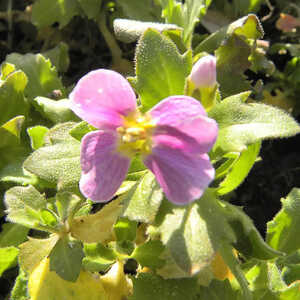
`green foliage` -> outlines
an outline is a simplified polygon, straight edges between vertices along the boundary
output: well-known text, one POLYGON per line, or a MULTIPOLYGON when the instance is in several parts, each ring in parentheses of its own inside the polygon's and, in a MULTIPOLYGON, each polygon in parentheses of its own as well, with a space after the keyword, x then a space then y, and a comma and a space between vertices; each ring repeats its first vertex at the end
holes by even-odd
MULTIPOLYGON (((79 4, 77 0, 45 0, 39 0, 34 3, 32 10, 32 20, 35 25, 40 28, 51 25, 56 22, 58 22, 61 28, 68 24, 71 19, 76 15, 80 14, 80 9, 79 4)), ((84 2, 86 1, 81 1, 84 2)))
POLYGON ((149 223, 153 222, 159 207, 163 198, 163 194, 161 189, 158 185, 153 174, 148 171, 141 178, 123 197, 122 201, 124 205, 123 216, 127 217, 132 220, 149 223))
POLYGON ((63 123, 49 130, 45 138, 49 140, 49 144, 39 148, 28 157, 24 163, 24 168, 31 173, 35 174, 39 178, 43 180, 50 186, 57 186, 59 190, 67 189, 68 190, 72 190, 77 187, 80 176, 80 143, 69 135, 69 130, 74 127, 74 123, 63 123))
MULTIPOLYGON (((160 236, 162 242, 168 250, 172 259, 175 263, 178 274, 182 277, 189 277, 194 275, 209 265, 221 245, 223 241, 230 243, 236 242, 236 237, 233 230, 227 222, 225 210, 216 199, 214 195, 211 191, 207 191, 202 198, 186 207, 178 207, 165 202, 161 208, 157 218, 157 224, 154 228, 156 233, 160 236)), ((157 272, 165 277, 174 276, 174 272, 167 271, 169 267, 167 263, 162 269, 157 272)))
POLYGON ((39 264, 43 259, 49 256, 52 250, 58 241, 60 237, 56 234, 52 234, 49 238, 41 239, 29 238, 29 240, 20 246, 19 262, 21 269, 25 271, 30 274, 39 264))
POLYGON ((275 216, 273 220, 268 223, 267 236, 267 241, 271 247, 277 250, 282 251, 287 253, 291 253, 296 250, 300 248, 300 241, 296 238, 299 226, 300 220, 299 212, 300 198, 300 190, 295 188, 288 194, 289 195, 281 200, 282 204, 282 208, 280 212, 275 216))
POLYGON ((191 70, 191 54, 189 51, 184 55, 180 55, 174 43, 164 36, 160 34, 156 30, 148 29, 141 38, 137 47, 136 54, 136 78, 134 82, 134 85, 141 98, 141 101, 144 111, 148 110, 160 101, 169 96, 174 95, 183 95, 184 91, 185 81, 191 70))
POLYGON ((243 181, 247 176, 255 162, 259 153, 260 147, 260 143, 255 143, 257 144, 250 145, 235 159, 230 161, 231 163, 229 167, 226 171, 226 176, 224 180, 220 183, 217 191, 219 195, 223 195, 232 191, 238 187, 243 181))
POLYGON ((154 299, 159 300, 171 299, 178 300, 186 299, 187 300, 193 300, 197 292, 197 287, 196 278, 172 279, 164 280, 159 276, 152 274, 144 273, 140 273, 136 278, 132 278, 134 291, 133 295, 128 298, 131 300, 140 300, 138 299, 150 300, 154 299))
POLYGON ((97 19, 98 16, 100 12, 103 0, 78 0, 78 1, 86 16, 90 19, 97 19))
POLYGON ((138 0, 116 0, 117 4, 121 7, 126 17, 127 17, 134 20, 152 21, 158 21, 159 19, 159 7, 151 0, 146 0, 142 1, 138 0))
POLYGON ((4 247, 17 246, 26 240, 29 229, 28 228, 18 224, 13 224, 7 223, 2 225, 2 230, 0 234, 0 248, 4 247))
POLYGON ((21 269, 20 272, 17 278, 16 279, 14 286, 11 293, 11 297, 10 300, 26 300, 28 299, 27 288, 28 281, 27 280, 26 274, 21 269))
POLYGON ((225 99, 214 107, 209 113, 209 116, 213 118, 217 121, 219 128, 219 134, 218 139, 214 147, 214 149, 226 152, 241 152, 247 149, 248 145, 258 142, 264 139, 292 136, 300 132, 300 128, 296 121, 289 115, 280 109, 262 104, 253 103, 247 104, 242 102, 246 95, 247 97, 247 93, 243 93, 225 99))
POLYGON ((185 44, 189 46, 191 42, 193 32, 195 26, 199 20, 199 16, 205 14, 207 9, 211 2, 211 0, 187 0, 184 4, 175 0, 162 0, 162 14, 168 23, 173 23, 179 26, 184 28, 183 36, 183 40, 185 44))
POLYGON ((70 100, 68 99, 62 99, 58 101, 53 100, 45 97, 36 97, 34 100, 33 104, 38 111, 40 112, 43 117, 50 120, 54 123, 61 123, 71 121, 77 121, 79 120, 77 116, 70 110, 69 105, 70 100))
POLYGON ((162 243, 158 240, 155 240, 151 241, 151 240, 147 242, 136 247, 131 256, 132 258, 136 259, 139 264, 143 267, 148 267, 152 269, 162 268, 165 262, 160 257, 165 248, 162 243))
POLYGON ((17 116, 22 115, 26 116, 28 112, 28 105, 27 101, 24 96, 24 91, 26 87, 28 82, 27 77, 24 72, 20 70, 16 72, 13 65, 7 63, 3 63, 1 67, 0 96, 0 109, 1 113, 0 120, 0 126, 17 116))
POLYGON ((133 20, 121 19, 116 19, 114 22, 114 31, 117 38, 121 41, 127 43, 133 42, 139 39, 146 30, 150 28, 157 30, 160 32, 170 32, 174 34, 176 33, 181 35, 183 29, 173 24, 168 24, 148 22, 137 21, 133 20))
POLYGON ((17 265, 17 258, 19 251, 16 247, 6 247, 4 248, 0 248, 0 277, 1 277, 4 271, 17 265))
POLYGON ((107 247, 100 243, 92 243, 88 244, 84 244, 84 250, 85 256, 82 261, 83 265, 84 268, 92 272, 94 272, 107 271, 109 267, 115 263, 117 257, 116 254, 111 248, 107 247))
POLYGON ((75 240, 70 240, 66 238, 61 238, 56 244, 52 250, 49 257, 50 259, 50 271, 54 271, 63 279, 69 281, 75 282, 79 275, 81 269, 82 261, 84 255, 81 243, 75 240))
POLYGON ((31 127, 27 129, 27 132, 30 138, 30 140, 31 146, 33 150, 37 150, 37 149, 42 147, 45 143, 45 137, 47 134, 49 130, 47 127, 42 126, 38 125, 38 126, 31 127))
MULTIPOLYGON (((25 94, 28 99, 31 100, 38 96, 44 96, 46 97, 50 94, 55 90, 61 91, 62 99, 65 95, 65 91, 60 78, 58 76, 56 68, 51 64, 50 60, 45 58, 42 54, 32 54, 30 53, 23 55, 16 53, 12 53, 7 56, 6 59, 7 62, 15 65, 17 70, 18 69, 22 70, 26 75, 28 79, 28 83, 25 89, 25 94)), ((46 15, 51 15, 48 10, 46 15)))
POLYGON ((8 190, 5 195, 5 203, 7 207, 7 217, 11 222, 15 222, 22 225, 32 228, 43 229, 44 225, 42 224, 41 215, 41 211, 46 208, 46 200, 32 185, 27 187, 14 187, 8 190))

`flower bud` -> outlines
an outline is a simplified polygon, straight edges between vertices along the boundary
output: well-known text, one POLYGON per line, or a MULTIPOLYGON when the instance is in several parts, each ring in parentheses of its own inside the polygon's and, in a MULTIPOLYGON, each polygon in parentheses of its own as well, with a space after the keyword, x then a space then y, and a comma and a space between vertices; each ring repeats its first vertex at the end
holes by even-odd
POLYGON ((193 84, 195 88, 212 87, 216 86, 216 58, 210 54, 199 59, 193 67, 190 76, 190 80, 193 84))

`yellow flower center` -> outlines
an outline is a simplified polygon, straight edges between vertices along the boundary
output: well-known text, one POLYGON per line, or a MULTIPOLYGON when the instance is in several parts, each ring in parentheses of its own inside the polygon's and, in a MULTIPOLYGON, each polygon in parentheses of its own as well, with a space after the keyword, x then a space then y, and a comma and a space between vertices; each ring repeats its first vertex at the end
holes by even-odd
POLYGON ((151 153, 151 149, 152 143, 151 139, 152 135, 155 125, 151 119, 151 118, 148 114, 142 115, 139 111, 135 111, 124 118, 124 122, 123 126, 117 128, 117 132, 119 133, 119 141, 118 150, 127 156, 131 157, 137 154, 147 155, 151 153))

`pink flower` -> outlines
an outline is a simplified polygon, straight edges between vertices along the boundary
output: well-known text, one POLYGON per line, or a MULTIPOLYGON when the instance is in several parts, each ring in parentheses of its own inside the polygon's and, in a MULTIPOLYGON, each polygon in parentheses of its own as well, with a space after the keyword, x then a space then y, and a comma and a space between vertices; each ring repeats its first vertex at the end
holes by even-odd
POLYGON ((212 87, 216 86, 216 58, 211 55, 207 55, 200 58, 193 67, 190 76, 190 81, 194 84, 195 88, 212 87))
POLYGON ((200 197, 214 177, 214 169, 211 164, 207 153, 216 141, 218 130, 216 122, 212 119, 208 118, 204 109, 198 101, 188 96, 172 96, 163 100, 145 114, 140 113, 137 108, 135 93, 128 82, 119 74, 113 71, 101 69, 89 73, 79 81, 70 96, 71 102, 71 109, 80 117, 98 129, 85 135, 82 141, 81 152, 81 160, 82 174, 80 182, 80 191, 87 197, 96 202, 105 202, 110 200, 125 179, 130 163, 131 158, 137 154, 140 154, 145 164, 154 174, 169 201, 178 204, 185 204, 200 197))

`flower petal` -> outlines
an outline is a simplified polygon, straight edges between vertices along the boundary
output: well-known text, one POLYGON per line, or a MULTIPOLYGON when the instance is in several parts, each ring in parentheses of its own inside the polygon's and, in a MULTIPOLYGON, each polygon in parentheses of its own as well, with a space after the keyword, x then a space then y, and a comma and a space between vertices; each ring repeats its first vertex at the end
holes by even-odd
POLYGON ((185 155, 181 150, 164 147, 156 147, 151 154, 144 159, 145 165, 154 173, 168 200, 176 204, 183 205, 188 203, 200 197, 213 179, 215 172, 210 162, 207 154, 203 154, 196 156, 185 155))
POLYGON ((113 131, 93 131, 84 136, 81 147, 81 163, 82 173, 80 183, 80 189, 83 195, 96 202, 105 202, 111 199, 125 178, 130 164, 130 159, 121 155, 116 152, 117 136, 113 131))
POLYGON ((217 123, 212 119, 207 117, 206 113, 200 102, 191 97, 183 96, 174 96, 164 100, 153 108, 150 112, 150 114, 156 124, 156 128, 153 134, 153 145, 164 144, 169 147, 181 149, 182 151, 196 153, 206 153, 211 149, 217 139, 218 131, 217 123))
POLYGON ((136 109, 136 97, 134 92, 127 80, 117 72, 103 69, 99 69, 91 72, 81 78, 70 95, 71 103, 71 109, 81 118, 96 127, 101 129, 108 128, 116 128, 122 124, 121 115, 125 116, 136 109))

